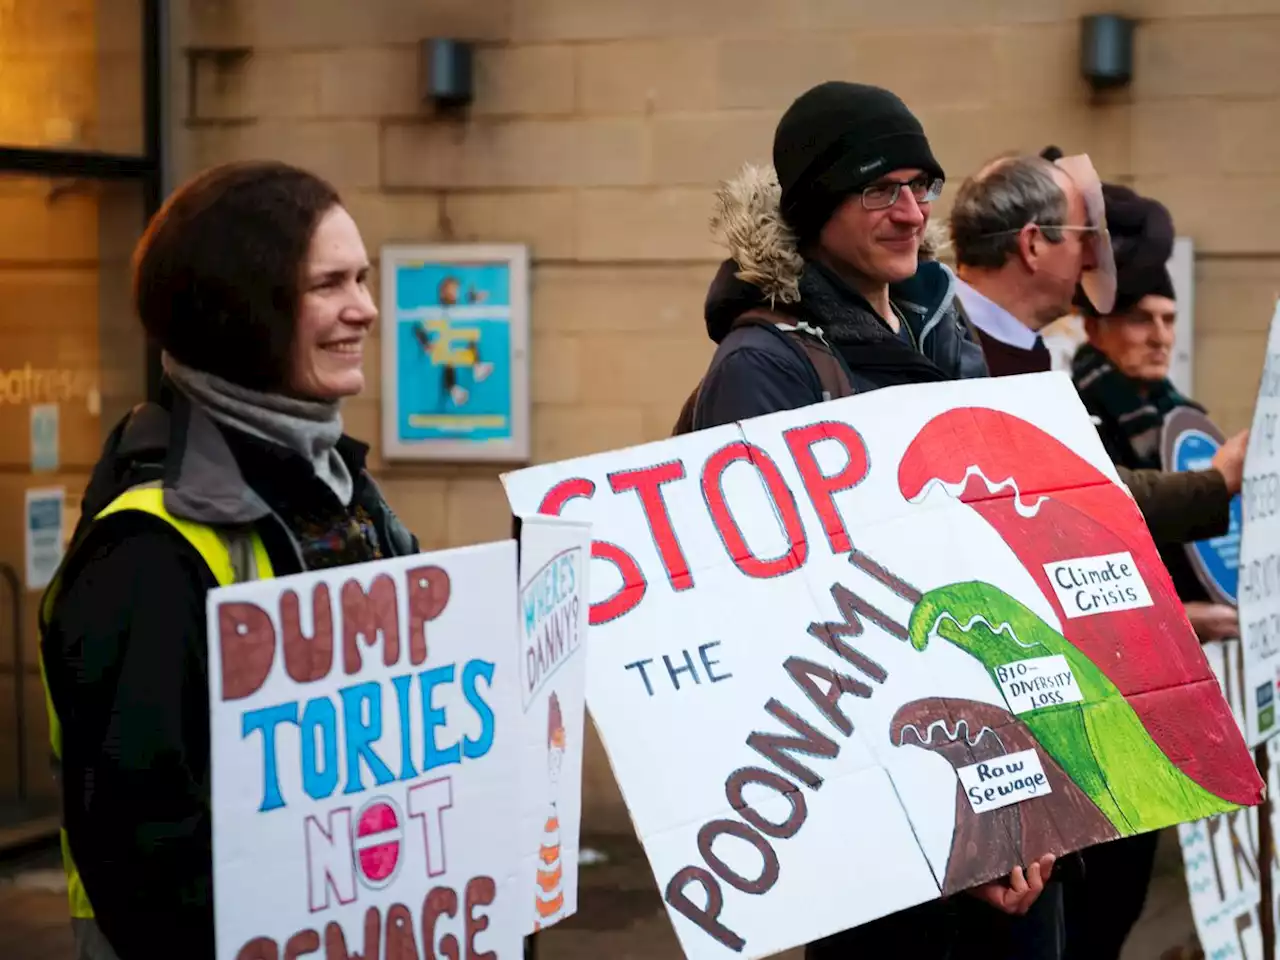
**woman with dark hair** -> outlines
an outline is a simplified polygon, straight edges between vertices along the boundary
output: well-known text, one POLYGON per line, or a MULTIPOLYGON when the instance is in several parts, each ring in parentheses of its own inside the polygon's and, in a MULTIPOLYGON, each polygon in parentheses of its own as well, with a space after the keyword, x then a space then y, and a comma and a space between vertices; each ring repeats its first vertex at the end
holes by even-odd
POLYGON ((132 410, 112 431, 90 481, 71 547, 43 602, 41 656, 46 678, 54 758, 60 765, 64 814, 63 850, 79 958, 126 960, 154 956, 213 957, 213 927, 206 593, 218 585, 415 553, 418 542, 398 521, 364 468, 367 447, 343 434, 340 401, 363 390, 363 350, 378 313, 367 286, 369 261, 358 230, 333 187, 306 171, 270 162, 233 164, 211 169, 179 189, 153 219, 135 254, 134 302, 142 324, 161 352, 165 374, 159 397, 132 410))

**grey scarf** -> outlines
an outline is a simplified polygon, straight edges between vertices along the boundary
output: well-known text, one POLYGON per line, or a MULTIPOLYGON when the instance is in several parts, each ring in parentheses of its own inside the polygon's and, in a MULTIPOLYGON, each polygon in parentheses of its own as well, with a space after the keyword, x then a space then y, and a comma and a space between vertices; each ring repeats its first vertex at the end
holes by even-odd
POLYGON ((228 427, 281 446, 299 455, 312 465, 317 475, 337 496, 344 506, 350 504, 354 488, 351 473, 335 447, 342 434, 343 425, 338 403, 304 400, 246 389, 210 374, 189 368, 166 353, 162 355, 163 368, 175 385, 215 421, 228 427))

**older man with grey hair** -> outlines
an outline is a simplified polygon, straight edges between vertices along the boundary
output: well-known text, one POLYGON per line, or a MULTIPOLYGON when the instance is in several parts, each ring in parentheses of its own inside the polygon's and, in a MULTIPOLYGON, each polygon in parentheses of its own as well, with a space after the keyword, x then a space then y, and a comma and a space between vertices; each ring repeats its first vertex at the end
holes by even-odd
POLYGON ((1099 225, 1090 223, 1082 191, 1065 171, 1039 156, 1005 156, 990 162, 962 185, 952 211, 951 228, 961 283, 957 292, 969 317, 976 328, 993 377, 1049 369, 1049 354, 1038 334, 1043 327, 1070 312, 1081 274, 1097 265, 1093 238, 1099 225))
MULTIPOLYGON (((1003 155, 989 162, 962 184, 952 210, 950 227, 958 274, 957 297, 979 340, 992 377, 1049 371, 1052 359, 1039 334, 1046 325, 1071 312, 1082 274, 1096 265, 1093 238, 1103 227, 1089 222, 1082 190, 1064 170, 1041 156, 1003 155)), ((1208 470, 1174 474, 1153 470, 1117 469, 1133 494, 1158 544, 1179 544, 1221 535, 1229 526, 1229 503, 1240 488, 1248 431, 1242 431, 1222 446, 1208 470)))

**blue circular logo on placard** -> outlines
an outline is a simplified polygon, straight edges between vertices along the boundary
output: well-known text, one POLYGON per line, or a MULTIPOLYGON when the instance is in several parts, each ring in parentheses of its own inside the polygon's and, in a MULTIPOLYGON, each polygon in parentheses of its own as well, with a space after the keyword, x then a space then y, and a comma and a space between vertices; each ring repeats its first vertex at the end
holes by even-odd
MULTIPOLYGON (((1242 519, 1241 497, 1237 494, 1230 502, 1230 527, 1224 535, 1189 545, 1204 575, 1216 585, 1219 591, 1233 603, 1237 601, 1239 556, 1242 519)), ((1191 429, 1181 433, 1174 442, 1172 452, 1172 468, 1177 471, 1191 471, 1208 469, 1220 446, 1217 440, 1201 430, 1191 429)))

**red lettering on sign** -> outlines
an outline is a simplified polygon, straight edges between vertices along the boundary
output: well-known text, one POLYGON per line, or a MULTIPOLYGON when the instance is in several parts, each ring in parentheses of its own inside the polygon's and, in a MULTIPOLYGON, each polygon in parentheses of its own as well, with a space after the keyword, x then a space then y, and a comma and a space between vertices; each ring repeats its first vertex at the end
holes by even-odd
POLYGON ((497 954, 493 951, 478 952, 476 948, 475 938, 489 927, 489 918, 486 914, 478 912, 478 908, 490 905, 494 902, 496 891, 495 880, 486 876, 477 876, 469 880, 465 889, 465 931, 467 954, 467 960, 497 960, 497 954))
MULTIPOLYGON (((622 586, 608 599, 590 604, 589 621, 591 625, 598 625, 620 618, 638 606, 648 588, 643 572, 634 557, 617 545, 606 541, 594 540, 592 547, 592 557, 612 563, 622 577, 622 586)), ((560 482, 547 493, 538 510, 541 515, 559 516, 566 502, 579 498, 592 498, 596 488, 594 482, 584 478, 572 478, 560 482)))
POLYGON ((687 866, 673 876, 664 891, 664 898, 667 903, 727 948, 740 953, 746 944, 741 936, 721 922, 719 917, 724 905, 723 894, 719 884, 709 870, 695 866, 687 866), (689 885, 695 883, 700 886, 706 903, 705 907, 698 906, 686 892, 689 885))
POLYGON ((762 448, 739 441, 727 445, 716 452, 707 461, 703 470, 702 487, 713 521, 730 556, 744 574, 760 580, 777 577, 801 568, 806 561, 808 546, 803 525, 796 502, 778 467, 762 448), (764 482, 788 540, 789 549, 776 559, 761 559, 752 552, 730 510, 723 488, 723 476, 728 467, 740 461, 751 462, 764 482))
POLYGON ((685 477, 684 462, 676 460, 654 466, 611 474, 608 479, 614 492, 619 493, 634 490, 640 499, 650 531, 672 588, 677 592, 693 588, 694 582, 674 528, 662 492, 662 485, 685 477))
POLYGON ((417 667, 426 661, 428 652, 426 625, 441 615, 448 603, 451 595, 451 581, 448 573, 441 567, 433 565, 411 569, 405 573, 408 591, 410 663, 417 667))
POLYGON ((315 953, 320 949, 321 941, 319 934, 314 930, 305 930, 295 934, 287 941, 283 960, 295 960, 308 954, 315 953))
POLYGON ((222 700, 227 701, 240 699, 250 696, 260 688, 269 675, 275 652, 275 631, 269 614, 256 604, 245 602, 221 603, 218 608, 218 619, 222 681, 222 700))
MULTIPOLYGON (((426 960, 438 960, 435 948, 437 940, 435 929, 438 919, 443 915, 451 918, 457 915, 458 903, 458 895, 454 889, 446 887, 435 887, 429 892, 424 900, 422 918, 422 935, 426 960)), ((447 934, 439 940, 440 954, 447 960, 460 960, 459 943, 453 934, 447 934)))
POLYGON ((403 819, 398 806, 389 797, 381 797, 367 803, 357 817, 354 836, 355 858, 359 878, 366 887, 381 889, 393 881, 401 865, 402 843, 404 838, 403 819))
POLYGON ((313 634, 310 638, 304 634, 301 625, 300 601, 295 590, 286 590, 281 596, 280 607, 283 651, 286 673, 298 683, 308 683, 322 679, 329 674, 333 659, 333 627, 330 592, 326 584, 318 583, 312 591, 312 612, 313 634))
POLYGON ((787 430, 783 435, 804 484, 810 500, 817 512, 833 552, 839 554, 849 552, 852 548, 845 524, 835 503, 834 494, 851 489, 863 481, 869 471, 869 460, 864 441, 854 428, 842 422, 821 422, 787 430), (847 464, 837 472, 829 476, 823 473, 814 454, 814 445, 831 439, 843 447, 847 456, 847 464))
POLYGON ((345 673, 351 675, 361 671, 362 661, 359 645, 361 638, 366 645, 374 646, 381 632, 383 643, 383 662, 385 666, 393 666, 399 661, 399 626, 395 583, 388 574, 378 574, 366 592, 355 578, 348 579, 340 590, 343 616, 343 660, 345 673))

